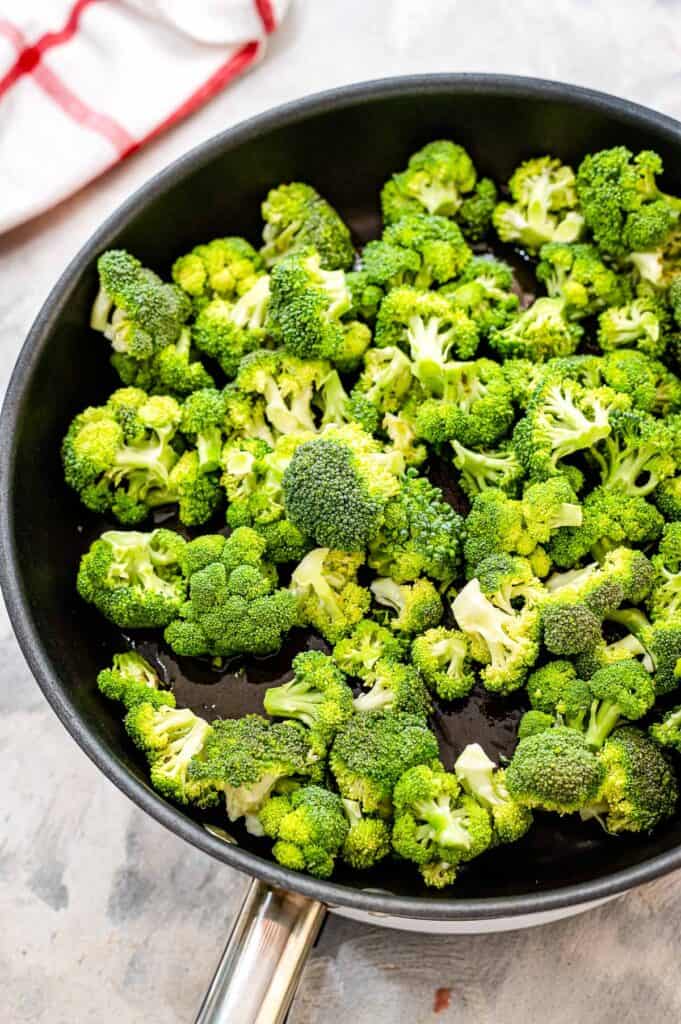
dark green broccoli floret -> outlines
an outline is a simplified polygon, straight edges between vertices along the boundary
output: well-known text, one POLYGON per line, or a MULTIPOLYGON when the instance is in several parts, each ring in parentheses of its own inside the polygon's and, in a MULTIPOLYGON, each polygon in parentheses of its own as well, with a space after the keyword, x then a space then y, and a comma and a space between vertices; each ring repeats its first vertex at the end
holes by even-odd
POLYGON ((582 326, 566 318, 566 309, 564 300, 560 298, 541 297, 537 299, 506 326, 492 329, 489 336, 489 343, 504 359, 515 358, 525 358, 540 362, 555 357, 569 356, 577 350, 582 334, 582 326))
POLYGON ((681 616, 681 521, 668 524, 664 529, 657 554, 652 557, 652 562, 655 572, 655 578, 648 602, 648 607, 653 620, 681 616))
MULTIPOLYGON (((468 154, 463 147, 449 140, 439 140, 428 144, 411 156, 406 169, 393 175, 383 188, 381 195, 383 217, 386 223, 397 221, 405 215, 425 211, 447 217, 455 217, 460 210, 467 194, 472 192, 476 184, 476 170, 468 154)), ((476 222, 472 209, 468 207, 468 217, 476 222)))
POLYGON ((500 365, 490 359, 479 359, 471 362, 447 362, 442 365, 440 378, 436 381, 435 368, 428 389, 439 397, 419 403, 416 419, 416 428, 419 435, 436 446, 453 439, 464 445, 479 449, 493 444, 506 434, 513 423, 514 415, 511 389, 500 365))
POLYGON ((485 596, 477 579, 472 579, 458 594, 452 604, 452 610, 459 628, 468 636, 472 658, 482 663, 481 678, 486 688, 494 692, 510 693, 522 686, 539 653, 539 640, 540 624, 538 610, 533 604, 527 604, 520 611, 512 608, 510 612, 499 607, 485 596))
POLYGON ((320 438, 299 446, 285 472, 283 479, 284 502, 288 518, 319 545, 350 551, 363 549, 379 528, 387 500, 399 492, 403 460, 398 453, 383 452, 381 445, 358 427, 350 426, 324 432, 320 438))
POLYGON ((517 739, 520 741, 530 736, 533 736, 554 728, 559 724, 559 720, 554 715, 534 709, 531 709, 523 713, 518 723, 517 732, 517 739))
POLYGON ((389 578, 378 578, 371 585, 371 592, 377 603, 391 609, 395 614, 390 620, 390 627, 397 632, 412 633, 420 633, 439 624, 443 614, 443 606, 440 596, 432 583, 426 579, 418 579, 411 584, 400 584, 389 578))
POLYGON ((201 303, 217 296, 230 300, 234 300, 249 290, 264 272, 263 260, 250 243, 241 237, 223 237, 196 246, 188 253, 178 258, 173 265, 172 274, 174 282, 196 302, 201 303))
POLYGON ((340 726, 353 714, 353 694, 346 682, 343 674, 331 658, 319 651, 308 651, 297 655, 292 661, 293 677, 291 681, 267 690, 264 699, 264 709, 270 716, 300 720, 310 729, 312 747, 323 756, 340 726))
POLYGON ((183 566, 189 582, 189 600, 179 608, 179 615, 166 627, 164 638, 177 654, 192 656, 208 654, 220 658, 244 653, 264 654, 279 650, 283 636, 294 626, 297 615, 297 600, 288 590, 276 589, 276 571, 263 561, 265 542, 261 536, 247 527, 239 527, 226 540, 222 535, 202 536, 189 543, 183 555, 183 566))
POLYGON ((274 813, 269 812, 267 803, 259 817, 267 835, 276 840, 272 850, 274 858, 285 867, 298 871, 305 871, 319 878, 328 878, 332 874, 335 861, 348 835, 349 827, 341 797, 317 785, 307 785, 293 791, 290 796, 276 796, 270 799, 276 805, 274 813))
POLYGON ((414 667, 397 661, 380 660, 373 669, 371 688, 355 697, 354 704, 356 711, 363 713, 379 710, 391 710, 409 712, 421 715, 426 715, 430 708, 429 697, 420 675, 414 667))
POLYGON ((438 756, 438 747, 436 739, 421 716, 397 711, 376 711, 356 715, 347 722, 338 733, 331 750, 329 765, 342 796, 358 802, 364 812, 390 816, 393 790, 403 773, 415 765, 434 763, 438 756))
MULTIPOLYGON (((417 255, 417 274, 405 273, 403 281, 395 281, 394 284, 414 284, 416 288, 425 289, 435 284, 444 284, 460 274, 471 259, 472 254, 457 225, 445 217, 422 214, 406 214, 385 229, 381 242, 369 243, 368 249, 372 246, 377 254, 383 245, 391 250, 400 249, 417 255)), ((372 260, 364 251, 362 265, 371 280, 378 284, 385 284, 379 279, 380 274, 372 274, 372 260)))
POLYGON ((151 767, 150 774, 152 785, 164 796, 174 800, 181 804, 194 803, 203 808, 210 807, 218 803, 218 794, 211 780, 194 779, 189 771, 193 760, 202 753, 212 734, 211 725, 188 709, 180 709, 167 705, 157 706, 148 702, 137 702, 129 710, 125 720, 126 729, 136 745, 145 752, 151 767))
POLYGON ((463 632, 442 627, 436 627, 425 631, 413 639, 411 650, 413 664, 421 674, 428 688, 444 700, 452 700, 465 697, 475 685, 475 676, 472 666, 468 639, 463 632))
POLYGON ((489 812, 477 800, 463 793, 456 776, 439 769, 419 764, 403 774, 394 790, 395 820, 392 840, 394 849, 402 857, 419 865, 426 884, 441 884, 442 866, 436 875, 422 869, 434 865, 447 865, 446 874, 448 882, 453 881, 456 866, 461 862, 469 861, 486 850, 492 842, 492 829, 489 812))
POLYGON ((522 738, 505 773, 505 780, 510 795, 519 803, 527 807, 565 814, 580 810, 596 798, 605 776, 604 764, 589 747, 580 733, 570 728, 560 726, 522 738))
POLYGON ((158 529, 149 533, 108 531, 101 534, 81 560, 77 582, 79 595, 86 601, 95 605, 101 613, 121 628, 155 628, 164 626, 177 615, 186 594, 186 582, 182 574, 181 565, 186 542, 180 535, 165 529, 158 529))
POLYGON ((552 725, 563 724, 574 729, 582 730, 588 718, 593 700, 593 696, 588 684, 578 678, 575 667, 570 661, 557 660, 548 663, 535 671, 529 676, 526 687, 532 710, 549 716, 552 725))
POLYGON ((488 811, 492 820, 494 842, 504 843, 518 841, 529 829, 533 820, 531 811, 526 807, 519 804, 510 796, 506 787, 504 771, 496 766, 478 743, 467 745, 457 759, 454 766, 455 774, 463 789, 488 811))
POLYGON ((270 191, 262 206, 262 214, 265 224, 263 231, 264 244, 261 253, 267 265, 272 265, 288 253, 313 250, 319 254, 321 266, 326 269, 349 269, 353 263, 354 253, 349 230, 333 207, 310 186, 303 183, 283 184, 270 191))
POLYGON ((457 220, 465 237, 473 241, 480 241, 489 231, 498 197, 497 189, 495 184, 490 178, 482 178, 477 182, 474 192, 466 197, 460 207, 457 214, 457 220))
POLYGON ((524 162, 515 170, 508 183, 513 203, 502 202, 494 209, 493 224, 501 240, 505 242, 516 242, 531 253, 546 243, 553 242, 573 243, 579 240, 584 230, 584 219, 577 209, 577 199, 574 173, 571 167, 564 165, 557 159, 546 156, 533 158, 524 162))
POLYGON ((620 305, 627 298, 627 286, 614 270, 604 264, 596 248, 592 245, 582 244, 549 243, 540 249, 540 260, 536 269, 537 279, 543 283, 549 296, 565 301, 565 314, 568 319, 581 319, 594 314, 607 307, 620 305))
POLYGON ((295 722, 272 723, 258 715, 250 714, 241 718, 216 721, 200 756, 195 757, 189 768, 189 779, 209 784, 224 793, 228 818, 233 821, 245 816, 248 829, 261 836, 263 830, 256 816, 279 781, 295 777, 316 777, 319 772, 319 758, 311 747, 309 730, 295 722))
POLYGON ((270 296, 270 284, 268 276, 262 276, 235 302, 230 302, 223 298, 214 298, 201 309, 192 328, 192 338, 198 350, 216 360, 225 374, 231 378, 236 374, 241 359, 247 354, 264 346, 267 340, 267 332, 265 326, 270 296))
POLYGON ((156 707, 163 705, 175 707, 175 699, 172 693, 165 688, 157 673, 147 661, 136 651, 129 651, 114 656, 112 666, 99 672, 96 682, 101 693, 110 699, 121 701, 128 710, 139 703, 148 703, 156 707))
POLYGON ((662 481, 653 492, 651 496, 657 507, 666 520, 676 522, 681 521, 681 474, 672 478, 668 478, 662 481))
POLYGON ((581 526, 561 530, 552 537, 549 547, 549 553, 556 564, 562 568, 570 568, 590 553, 594 557, 601 559, 612 549, 622 544, 644 547, 653 542, 660 536, 664 521, 658 510, 643 497, 610 490, 599 487, 594 489, 586 498, 582 507, 583 521, 581 526))
POLYGON ((312 626, 332 643, 349 634, 367 613, 370 603, 370 592, 357 583, 357 572, 364 560, 362 555, 324 548, 315 548, 304 557, 291 576, 290 589, 298 604, 298 624, 312 626))
POLYGON ((341 639, 334 647, 333 656, 340 668, 349 675, 362 679, 367 686, 375 682, 377 665, 383 660, 390 662, 400 661, 405 653, 402 641, 389 629, 370 619, 363 619, 354 629, 350 635, 341 639))
POLYGON ((383 818, 364 815, 358 801, 343 799, 343 804, 349 826, 349 830, 341 851, 341 859, 355 870, 367 870, 385 858, 391 851, 391 834, 390 825, 383 818))
POLYGON ((655 688, 650 675, 638 661, 629 658, 598 670, 591 677, 588 684, 594 700, 591 707, 588 725, 585 732, 585 738, 588 745, 595 749, 600 749, 609 735, 624 720, 635 721, 645 715, 653 705, 655 700, 655 688))
POLYGON ((476 568, 476 575, 483 595, 497 607, 510 614, 522 607, 535 605, 545 597, 544 586, 534 574, 530 563, 527 559, 505 553, 498 553, 489 556, 481 561, 476 568))

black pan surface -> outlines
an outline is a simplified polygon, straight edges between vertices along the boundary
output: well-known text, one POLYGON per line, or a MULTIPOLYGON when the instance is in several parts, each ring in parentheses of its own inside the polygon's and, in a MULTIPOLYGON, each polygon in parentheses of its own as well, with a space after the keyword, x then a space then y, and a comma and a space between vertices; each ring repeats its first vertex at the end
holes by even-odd
MULTIPOLYGON (((0 422, 0 523, 2 587, 19 643, 44 693, 72 736, 117 786, 168 828, 211 855, 250 874, 337 905, 405 917, 458 920, 526 914, 606 897, 681 866, 681 816, 649 837, 615 839, 568 819, 540 820, 525 841, 478 858, 447 896, 423 889, 415 873, 389 864, 365 876, 341 871, 332 882, 323 882, 289 872, 268 860, 265 846, 219 817, 205 819, 165 802, 148 787, 145 765, 126 738, 117 709, 97 694, 95 674, 130 640, 155 661, 173 687, 178 701, 208 718, 260 710, 265 686, 286 677, 292 655, 316 640, 303 632, 293 635, 280 655, 217 674, 207 665, 176 661, 150 635, 125 638, 78 598, 74 582, 79 556, 104 523, 84 510, 63 483, 57 448, 71 417, 85 405, 104 399, 118 383, 108 366, 106 344, 87 327, 96 282, 95 261, 101 251, 116 244, 130 249, 150 266, 166 276, 173 259, 199 242, 223 233, 242 234, 257 243, 260 229, 259 204, 269 187, 286 180, 308 180, 340 210, 360 243, 377 234, 379 222, 377 199, 381 184, 415 149, 434 138, 452 137, 468 148, 480 172, 503 182, 519 160, 548 151, 574 164, 586 151, 617 144, 658 150, 666 163, 665 188, 681 191, 681 126, 671 119, 625 101, 563 84, 497 75, 439 75, 372 82, 325 93, 281 107, 219 135, 186 155, 145 185, 102 226, 62 275, 30 331, 9 385, 0 422)), ((436 710, 433 721, 448 766, 465 743, 478 739, 492 754, 510 755, 522 704, 476 691, 468 701, 436 710)), ((442 467, 433 463, 428 470, 441 483, 442 467)), ((522 264, 516 263, 520 286, 525 283, 522 264)))

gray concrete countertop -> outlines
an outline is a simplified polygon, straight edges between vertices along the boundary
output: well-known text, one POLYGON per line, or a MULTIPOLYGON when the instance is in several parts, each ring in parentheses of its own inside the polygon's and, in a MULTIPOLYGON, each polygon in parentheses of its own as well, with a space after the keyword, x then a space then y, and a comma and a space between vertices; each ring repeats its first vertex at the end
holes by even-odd
MULTIPOLYGON (((193 1019, 248 880, 190 848, 141 813, 106 781, 62 729, 29 675, 3 610, 0 622, 0 760, 3 780, 0 804, 0 1020, 9 1024, 106 1024, 185 1024, 193 1019)), ((621 94, 681 118, 681 3, 677 0, 566 0, 541 7, 535 1, 393 0, 297 0, 262 65, 214 99, 206 108, 54 211, 0 239, 0 393, 5 386, 25 332, 61 268, 108 213, 159 168, 211 134, 267 107, 332 85, 398 73, 463 70, 505 71, 567 80, 621 94)), ((681 875, 675 874, 578 918, 508 936, 440 937, 385 931, 330 917, 308 965, 290 1016, 292 1024, 425 1024, 435 1020, 471 1024, 520 1024, 524 1022, 626 1024, 646 1018, 665 1024, 681 1020, 678 954, 681 913, 681 875)))

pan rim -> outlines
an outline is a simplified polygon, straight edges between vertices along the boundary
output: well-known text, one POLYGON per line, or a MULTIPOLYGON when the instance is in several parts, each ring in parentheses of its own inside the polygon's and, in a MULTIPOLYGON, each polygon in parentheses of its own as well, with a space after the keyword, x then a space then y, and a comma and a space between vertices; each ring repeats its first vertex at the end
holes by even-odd
POLYGON ((16 456, 15 431, 27 384, 50 339, 55 324, 83 270, 108 243, 149 202, 222 152, 227 152, 261 134, 328 111, 398 95, 461 93, 535 100, 564 100, 588 110, 604 111, 636 126, 650 128, 681 147, 681 124, 673 118, 633 102, 587 88, 544 79, 502 74, 450 73, 374 79, 323 91, 274 107, 221 132, 188 151, 148 180, 114 211, 80 249, 54 285, 30 329, 11 374, 0 415, 0 551, 0 583, 10 619, 21 650, 46 699, 72 737, 109 780, 145 812, 187 842, 229 866, 278 887, 294 891, 332 906, 342 906, 372 914, 432 921, 459 921, 517 917, 563 909, 611 897, 681 867, 681 845, 633 866, 605 875, 598 879, 541 892, 494 898, 467 899, 410 897, 319 880, 290 871, 269 860, 221 840, 166 801, 133 774, 80 717, 47 654, 31 612, 19 570, 14 539, 13 485, 16 456))

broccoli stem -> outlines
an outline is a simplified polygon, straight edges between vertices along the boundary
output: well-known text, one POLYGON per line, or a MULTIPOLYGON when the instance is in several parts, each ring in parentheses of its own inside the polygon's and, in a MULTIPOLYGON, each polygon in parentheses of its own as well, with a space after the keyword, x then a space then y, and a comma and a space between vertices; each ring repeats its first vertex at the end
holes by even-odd
POLYGON ((593 701, 591 708, 588 727, 585 734, 585 742, 594 749, 600 749, 610 733, 616 728, 622 718, 619 705, 606 702, 593 701))

